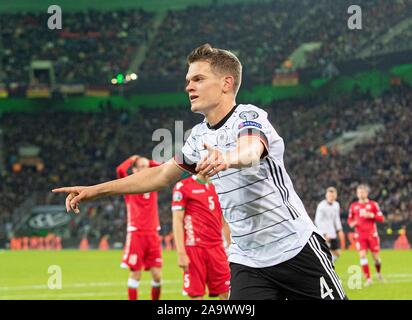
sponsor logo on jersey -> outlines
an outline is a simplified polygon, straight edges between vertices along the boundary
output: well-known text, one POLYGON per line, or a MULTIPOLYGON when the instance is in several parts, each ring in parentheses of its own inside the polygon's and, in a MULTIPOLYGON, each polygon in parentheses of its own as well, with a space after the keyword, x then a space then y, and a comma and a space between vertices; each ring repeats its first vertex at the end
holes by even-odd
POLYGON ((206 191, 203 189, 194 189, 193 188, 192 193, 196 194, 200 193, 204 193, 206 191))
POLYGON ((239 114, 239 116, 240 118, 247 121, 253 120, 259 117, 259 114, 255 111, 244 111, 239 114))
POLYGON ((238 127, 240 129, 246 127, 256 127, 260 129, 262 128, 262 125, 256 122, 252 121, 246 121, 241 123, 240 123, 238 127))

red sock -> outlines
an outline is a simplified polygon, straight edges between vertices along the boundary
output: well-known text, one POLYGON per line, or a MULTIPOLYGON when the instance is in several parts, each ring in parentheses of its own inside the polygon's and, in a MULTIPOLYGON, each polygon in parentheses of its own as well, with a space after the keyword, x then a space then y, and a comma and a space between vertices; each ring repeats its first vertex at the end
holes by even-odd
POLYGON ((362 268, 365 275, 367 279, 370 279, 370 276, 369 265, 367 264, 363 265, 362 264, 362 268))
POLYGON ((152 287, 151 296, 152 296, 152 300, 159 300, 161 291, 161 287, 160 286, 158 287, 152 287))
POLYGON ((379 262, 374 264, 376 265, 375 266, 377 273, 380 273, 381 267, 381 263, 379 262))
POLYGON ((137 300, 138 298, 138 289, 136 288, 130 288, 129 286, 128 291, 128 299, 131 300, 137 300))

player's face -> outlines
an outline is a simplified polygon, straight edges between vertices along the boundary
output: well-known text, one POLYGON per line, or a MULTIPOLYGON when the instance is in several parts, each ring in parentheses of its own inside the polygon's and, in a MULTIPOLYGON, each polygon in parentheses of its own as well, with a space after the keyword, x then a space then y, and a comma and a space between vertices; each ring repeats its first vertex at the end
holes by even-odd
POLYGON ((139 158, 136 162, 135 166, 132 168, 132 172, 135 173, 140 171, 144 169, 149 167, 149 160, 146 158, 139 158))
POLYGON ((336 201, 337 197, 337 193, 335 192, 328 191, 326 194, 326 198, 327 202, 332 203, 335 201, 336 201))
POLYGON ((186 78, 186 92, 188 93, 191 104, 191 111, 199 113, 206 114, 220 103, 223 95, 224 77, 218 74, 212 70, 209 62, 203 61, 198 61, 190 64, 186 78))
POLYGON ((358 199, 362 201, 367 199, 368 197, 368 192, 365 188, 361 187, 362 188, 357 188, 357 195, 358 199))

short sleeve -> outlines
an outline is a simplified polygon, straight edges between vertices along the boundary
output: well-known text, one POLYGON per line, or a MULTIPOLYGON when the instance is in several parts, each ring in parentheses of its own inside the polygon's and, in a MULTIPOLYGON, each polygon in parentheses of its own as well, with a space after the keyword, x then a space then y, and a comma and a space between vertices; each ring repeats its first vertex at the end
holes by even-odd
POLYGON ((342 227, 340 215, 340 206, 338 202, 337 207, 338 209, 336 213, 335 218, 334 225, 335 223, 335 228, 337 231, 341 231, 343 229, 342 227))
POLYGON ((184 191, 183 183, 182 182, 178 182, 175 186, 173 190, 172 197, 172 211, 180 210, 183 211, 185 210, 187 201, 187 197, 184 191))
POLYGON ((236 121, 234 130, 237 130, 237 137, 248 136, 256 136, 261 140, 265 147, 268 152, 269 148, 269 139, 270 135, 273 130, 273 127, 267 118, 267 113, 263 110, 253 106, 251 106, 250 110, 244 110, 238 113, 239 119, 236 121))
POLYGON ((196 131, 197 126, 192 129, 192 130, 190 135, 186 141, 182 149, 175 154, 174 159, 178 166, 187 171, 191 173, 195 174, 196 163, 201 159, 200 153, 197 149, 198 142, 196 138, 198 135, 196 134, 197 130, 196 131))
POLYGON ((382 216, 383 214, 378 203, 374 201, 373 203, 374 205, 374 211, 375 211, 374 213, 379 216, 382 216))

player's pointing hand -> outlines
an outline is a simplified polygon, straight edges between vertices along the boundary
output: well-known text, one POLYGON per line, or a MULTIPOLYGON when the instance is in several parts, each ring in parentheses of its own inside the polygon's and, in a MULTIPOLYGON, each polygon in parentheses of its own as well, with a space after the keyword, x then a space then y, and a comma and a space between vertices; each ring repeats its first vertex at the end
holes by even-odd
POLYGON ((66 204, 66 210, 68 213, 71 209, 72 211, 77 214, 80 212, 79 207, 79 203, 85 201, 93 200, 97 197, 97 193, 90 187, 80 186, 73 187, 66 187, 54 189, 53 188, 52 192, 57 193, 68 193, 65 204, 66 204))
POLYGON ((207 144, 204 144, 204 146, 208 151, 208 155, 203 158, 198 162, 196 167, 196 171, 202 175, 211 177, 221 171, 228 169, 229 165, 227 160, 225 158, 223 153, 219 149, 214 148, 207 144))

